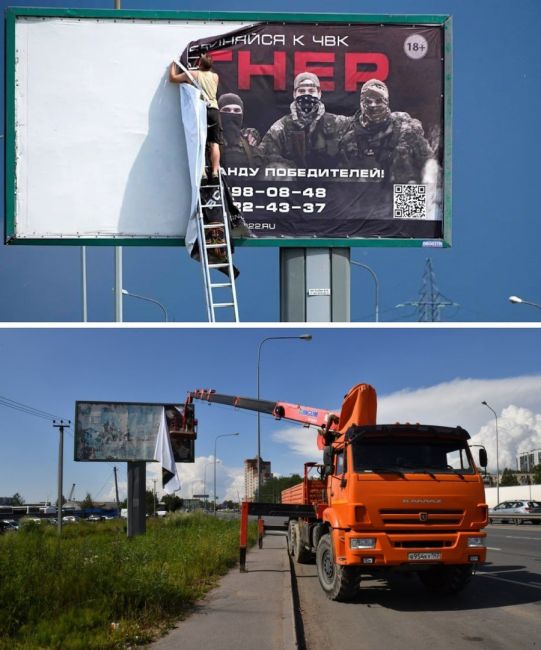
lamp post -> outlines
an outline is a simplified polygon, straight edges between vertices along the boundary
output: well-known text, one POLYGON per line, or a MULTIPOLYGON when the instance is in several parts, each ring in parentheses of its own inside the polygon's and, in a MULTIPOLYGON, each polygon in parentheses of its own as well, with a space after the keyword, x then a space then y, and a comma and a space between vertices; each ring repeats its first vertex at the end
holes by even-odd
POLYGON ((541 309, 541 305, 530 301, 525 300, 517 296, 514 296, 514 295, 509 297, 509 302, 513 303, 514 304, 524 304, 528 305, 541 309))
POLYGON ((215 437, 214 452, 214 472, 213 495, 213 511, 215 517, 216 515, 216 507, 217 503, 216 488, 216 468, 217 440, 222 437, 237 436, 239 435, 239 432, 228 434, 221 434, 215 437))
POLYGON ((369 266, 356 261, 350 260, 350 264, 363 268, 369 272, 372 276, 374 280, 375 284, 375 322, 379 322, 379 282, 377 277, 375 273, 369 266))
MULTIPOLYGON (((312 340, 312 335, 308 334, 304 334, 299 336, 275 336, 267 337, 260 341, 258 349, 257 366, 257 399, 260 400, 260 370, 261 350, 264 343, 270 340, 301 340, 308 341, 312 340)), ((261 457, 260 414, 258 410, 257 415, 257 481, 258 499, 260 498, 261 490, 261 457)))
POLYGON ((155 299, 144 296, 130 292, 125 289, 122 289, 121 293, 124 295, 136 298, 153 303, 159 306, 162 310, 164 314, 164 318, 165 322, 168 322, 168 315, 166 307, 161 303, 155 299))
POLYGON ((484 405, 494 414, 496 427, 496 452, 497 486, 497 503, 500 504, 499 493, 499 451, 498 428, 498 420, 497 415, 493 408, 485 401, 481 401, 482 405, 484 405))
MULTIPOLYGON (((203 490, 203 494, 206 495, 207 494, 206 485, 206 470, 209 465, 214 461, 210 461, 204 464, 204 473, 203 490)), ((205 504, 207 504, 208 500, 205 496, 205 504)), ((207 509, 207 507, 205 507, 205 512, 207 509)))

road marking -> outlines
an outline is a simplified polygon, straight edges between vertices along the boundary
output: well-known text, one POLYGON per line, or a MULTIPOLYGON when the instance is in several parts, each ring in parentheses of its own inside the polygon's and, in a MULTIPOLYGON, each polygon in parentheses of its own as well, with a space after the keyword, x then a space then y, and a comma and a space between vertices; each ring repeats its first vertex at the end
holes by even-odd
POLYGON ((487 550, 494 551, 499 551, 503 550, 501 548, 491 547, 487 547, 487 550))
POLYGON ((521 586, 525 586, 530 587, 537 589, 541 589, 541 585, 537 583, 527 583, 514 580, 511 580, 507 578, 503 578, 483 572, 476 572, 476 575, 487 577, 505 582, 516 584, 521 586))
POLYGON ((535 541, 539 541, 540 538, 536 537, 532 537, 516 536, 504 536, 504 538, 511 539, 517 539, 535 541))

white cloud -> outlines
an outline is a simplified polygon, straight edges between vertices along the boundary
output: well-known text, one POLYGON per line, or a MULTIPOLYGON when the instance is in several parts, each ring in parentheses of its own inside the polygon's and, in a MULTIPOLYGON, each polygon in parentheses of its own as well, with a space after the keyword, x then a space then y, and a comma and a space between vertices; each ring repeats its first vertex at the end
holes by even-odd
MULTIPOLYGON (((500 470, 505 467, 516 468, 516 456, 521 451, 541 448, 541 376, 521 376, 493 380, 459 379, 419 389, 408 389, 380 397, 378 401, 378 423, 405 422, 455 426, 460 425, 472 435, 472 444, 485 444, 489 457, 489 468, 496 469, 496 440, 494 415, 481 402, 486 400, 498 415, 500 470)), ((315 432, 311 429, 304 429, 298 426, 290 426, 273 434, 274 442, 287 446, 291 452, 307 461, 321 459, 321 453, 317 449, 315 432)))

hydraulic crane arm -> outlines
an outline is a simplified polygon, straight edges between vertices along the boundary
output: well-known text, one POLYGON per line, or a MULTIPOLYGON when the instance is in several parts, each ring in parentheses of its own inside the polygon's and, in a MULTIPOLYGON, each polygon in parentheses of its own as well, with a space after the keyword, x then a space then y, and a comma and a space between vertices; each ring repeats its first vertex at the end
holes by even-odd
POLYGON ((314 426, 329 431, 336 430, 338 422, 338 414, 329 410, 316 408, 278 401, 276 402, 251 398, 219 394, 212 390, 197 390, 189 393, 189 397, 213 403, 228 405, 243 409, 269 414, 278 419, 285 419, 301 423, 306 426, 314 426))
POLYGON ((269 414, 278 419, 284 419, 301 423, 305 426, 314 426, 318 428, 317 444, 319 449, 332 443, 352 426, 372 425, 376 423, 377 398, 374 388, 367 384, 357 384, 346 395, 339 413, 325 409, 314 408, 280 401, 276 402, 252 398, 220 394, 212 390, 200 389, 188 393, 185 405, 185 412, 191 411, 193 415, 193 400, 195 399, 239 408, 269 414))

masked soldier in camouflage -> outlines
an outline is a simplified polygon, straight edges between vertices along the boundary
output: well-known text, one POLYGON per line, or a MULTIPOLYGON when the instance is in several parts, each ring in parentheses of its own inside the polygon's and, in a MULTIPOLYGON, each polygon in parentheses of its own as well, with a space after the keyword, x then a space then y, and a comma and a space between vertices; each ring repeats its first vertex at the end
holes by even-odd
POLYGON ((268 165, 284 163, 284 166, 321 168, 336 167, 338 160, 338 143, 351 118, 327 113, 321 98, 320 81, 314 73, 304 72, 296 76, 294 83, 293 101, 290 106, 290 114, 283 117, 271 126, 262 141, 260 147, 264 154, 268 165))
POLYGON ((218 104, 224 135, 224 142, 222 150, 222 159, 224 166, 239 166, 255 168, 261 166, 261 153, 257 146, 262 138, 256 128, 243 128, 244 108, 244 102, 237 94, 227 93, 218 97, 218 104))
POLYGON ((360 99, 360 108, 353 117, 349 127, 340 144, 340 150, 343 166, 371 169, 383 169, 385 173, 384 181, 399 184, 418 183, 427 181, 426 174, 433 175, 437 165, 431 148, 425 136, 421 122, 405 112, 391 112, 389 105, 389 94, 386 84, 375 78, 365 82, 361 90, 360 99))

